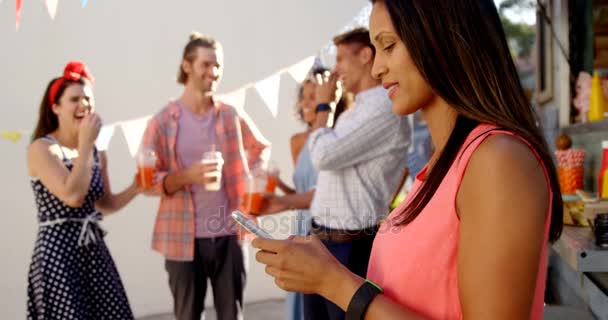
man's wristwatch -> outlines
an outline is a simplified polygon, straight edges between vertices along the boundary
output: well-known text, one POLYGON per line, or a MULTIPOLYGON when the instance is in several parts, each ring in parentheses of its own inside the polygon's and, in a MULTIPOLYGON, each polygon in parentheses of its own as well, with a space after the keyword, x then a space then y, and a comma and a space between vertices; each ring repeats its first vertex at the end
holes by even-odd
POLYGON ((315 113, 323 112, 327 111, 331 111, 332 109, 330 105, 326 103, 321 103, 317 105, 315 109, 315 113))

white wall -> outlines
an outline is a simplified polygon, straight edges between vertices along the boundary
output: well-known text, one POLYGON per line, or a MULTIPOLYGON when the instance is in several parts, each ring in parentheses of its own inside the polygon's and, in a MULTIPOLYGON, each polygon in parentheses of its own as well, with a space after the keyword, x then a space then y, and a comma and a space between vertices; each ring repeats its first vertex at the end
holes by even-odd
MULTIPOLYGON (((226 55, 225 79, 219 92, 228 92, 250 82, 257 81, 318 51, 367 2, 363 0, 326 1, 322 0, 243 1, 231 0, 216 1, 190 0, 173 1, 163 0, 91 0, 86 8, 80 8, 80 1, 60 1, 56 21, 50 21, 42 1, 24 1, 21 29, 16 33, 14 22, 14 1, 0 2, 0 130, 31 129, 36 119, 38 105, 47 82, 53 77, 59 75, 66 61, 77 59, 86 61, 96 78, 95 91, 98 111, 107 123, 135 118, 155 112, 171 97, 178 95, 180 91, 174 80, 181 52, 190 31, 196 30, 213 35, 222 41, 226 55)), ((0 319, 24 319, 27 273, 37 228, 35 207, 26 173, 25 157, 26 139, 16 144, 0 138, 1 165, 0 204, 3 208, 2 230, 0 234, 0 256, 3 262, 0 277, 0 319)), ((149 248, 157 200, 140 196, 115 216, 110 217, 103 223, 109 234, 106 239, 122 277, 134 311, 138 316, 171 311, 171 304, 162 257, 149 248)), ((279 114, 276 119, 270 115, 255 91, 248 89, 246 109, 263 133, 273 144, 273 157, 281 166, 283 179, 290 181, 292 168, 288 149, 288 136, 302 128, 292 117, 296 83, 286 74, 281 81, 279 114)), ((109 166, 113 190, 120 190, 128 184, 134 172, 134 166, 121 131, 117 131, 109 147, 109 166)), ((263 268, 252 259, 253 252, 249 251, 249 280, 246 292, 246 302, 278 297, 284 295, 263 272, 263 268)))

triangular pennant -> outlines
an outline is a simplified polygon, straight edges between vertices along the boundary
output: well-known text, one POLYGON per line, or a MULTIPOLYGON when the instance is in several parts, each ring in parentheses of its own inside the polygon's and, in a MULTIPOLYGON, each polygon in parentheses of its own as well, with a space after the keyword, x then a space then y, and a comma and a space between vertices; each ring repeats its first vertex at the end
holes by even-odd
POLYGON ((19 141, 22 137, 23 136, 22 132, 18 131, 3 131, 5 132, 0 132, 0 137, 7 139, 15 143, 19 141))
POLYGON ((115 125, 104 125, 101 129, 98 135, 96 142, 96 146, 98 150, 103 151, 107 150, 110 142, 113 136, 115 129, 115 125))
POLYGON ((148 121, 152 116, 146 116, 146 117, 124 122, 121 125, 131 156, 135 157, 139 148, 142 138, 147 126, 148 121))
POLYGON ((82 0, 82 7, 84 8, 87 4, 88 1, 86 0, 82 0))
POLYGON ((280 86, 280 74, 275 74, 255 84, 256 89, 270 111, 275 118, 278 113, 278 102, 280 86))
POLYGON ((48 12, 52 20, 53 19, 54 19, 56 15, 58 3, 58 0, 45 0, 45 3, 47 7, 48 12))
POLYGON ((303 81, 306 77, 308 74, 315 60, 315 56, 311 56, 295 64, 288 69, 289 74, 293 77, 295 81, 299 83, 303 81))
POLYGON ((22 4, 22 0, 16 0, 16 30, 18 30, 20 25, 21 16, 22 4))
POLYGON ((218 100, 222 102, 232 106, 236 109, 239 110, 244 110, 246 91, 246 89, 242 88, 228 93, 222 94, 217 96, 218 100))

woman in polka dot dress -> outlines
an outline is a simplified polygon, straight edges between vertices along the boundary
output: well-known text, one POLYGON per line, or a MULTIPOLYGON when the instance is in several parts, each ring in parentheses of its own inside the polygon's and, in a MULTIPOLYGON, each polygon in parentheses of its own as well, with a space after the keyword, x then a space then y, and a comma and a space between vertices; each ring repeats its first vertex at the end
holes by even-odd
POLYGON ((101 127, 101 120, 95 112, 91 87, 93 80, 84 63, 70 62, 65 68, 63 76, 52 80, 49 84, 40 107, 38 124, 28 151, 28 169, 38 210, 39 228, 28 279, 27 319, 134 319, 120 276, 103 239, 104 233, 98 224, 102 215, 116 211, 123 207, 141 191, 137 186, 136 180, 123 192, 116 194, 111 193, 108 177, 106 155, 95 150, 95 141, 101 127))

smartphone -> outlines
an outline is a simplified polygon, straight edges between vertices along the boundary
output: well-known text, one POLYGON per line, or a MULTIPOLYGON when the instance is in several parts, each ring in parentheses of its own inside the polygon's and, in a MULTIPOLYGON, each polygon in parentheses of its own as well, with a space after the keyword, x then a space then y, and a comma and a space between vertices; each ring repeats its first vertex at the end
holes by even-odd
POLYGON ((238 223, 250 232, 258 237, 268 239, 273 239, 273 237, 264 230, 257 225, 254 221, 248 218, 240 211, 237 210, 232 212, 232 218, 238 223))

